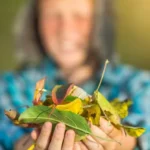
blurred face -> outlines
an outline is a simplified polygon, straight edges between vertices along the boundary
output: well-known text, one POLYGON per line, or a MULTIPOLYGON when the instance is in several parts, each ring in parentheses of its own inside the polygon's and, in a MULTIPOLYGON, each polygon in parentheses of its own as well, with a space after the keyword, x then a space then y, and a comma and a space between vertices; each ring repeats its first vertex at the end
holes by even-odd
POLYGON ((76 67, 82 65, 85 61, 87 57, 87 48, 89 39, 90 31, 91 33, 92 19, 93 8, 92 1, 90 0, 40 0, 39 5, 39 30, 41 38, 48 55, 52 56, 59 66, 67 69, 76 67))

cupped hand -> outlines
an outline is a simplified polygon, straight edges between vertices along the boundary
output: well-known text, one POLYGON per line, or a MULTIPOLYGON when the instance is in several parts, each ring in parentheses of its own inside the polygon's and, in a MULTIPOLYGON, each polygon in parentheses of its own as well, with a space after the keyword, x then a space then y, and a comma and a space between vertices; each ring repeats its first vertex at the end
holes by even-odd
POLYGON ((126 135, 120 130, 116 128, 103 118, 101 116, 100 121, 100 126, 98 127, 94 125, 91 124, 91 129, 93 136, 89 136, 81 142, 74 142, 75 140, 75 133, 73 130, 69 130, 65 132, 65 125, 62 123, 58 123, 55 128, 55 129, 52 136, 52 125, 50 122, 46 122, 42 127, 40 131, 39 129, 33 131, 31 134, 32 138, 36 141, 35 145, 35 150, 132 150, 136 144, 136 142, 135 138, 126 135), (100 137, 107 139, 105 140, 101 139, 100 137))
POLYGON ((59 123, 57 124, 52 136, 52 124, 49 122, 47 122, 42 126, 41 130, 36 130, 32 131, 31 135, 34 140, 36 140, 35 146, 35 150, 71 150, 75 149, 78 150, 79 144, 78 146, 75 142, 74 144, 75 136, 75 132, 73 130, 69 130, 65 132, 66 128, 64 124, 63 123, 59 123))
POLYGON ((87 136, 87 137, 83 142, 89 150, 131 150, 135 147, 136 143, 136 142, 135 138, 129 136, 124 134, 123 130, 119 130, 116 128, 102 117, 100 119, 100 126, 98 127, 94 125, 91 124, 91 130, 93 134, 93 136, 87 136), (99 138, 101 137, 106 139, 106 140, 99 138))

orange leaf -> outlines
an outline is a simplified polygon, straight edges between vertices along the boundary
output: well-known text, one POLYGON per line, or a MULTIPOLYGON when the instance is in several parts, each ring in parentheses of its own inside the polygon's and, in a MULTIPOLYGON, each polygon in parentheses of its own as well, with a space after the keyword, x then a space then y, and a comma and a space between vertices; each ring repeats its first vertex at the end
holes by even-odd
POLYGON ((34 97, 33 104, 35 105, 39 105, 41 103, 40 99, 42 95, 43 91, 45 91, 44 87, 45 83, 46 77, 43 78, 36 83, 36 89, 35 87, 34 97))

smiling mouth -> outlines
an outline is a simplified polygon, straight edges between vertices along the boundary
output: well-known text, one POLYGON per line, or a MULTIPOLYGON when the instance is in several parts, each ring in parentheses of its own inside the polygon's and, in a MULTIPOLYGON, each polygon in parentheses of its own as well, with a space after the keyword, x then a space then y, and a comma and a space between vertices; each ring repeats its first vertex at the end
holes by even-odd
POLYGON ((60 51, 62 52, 69 53, 73 53, 81 51, 81 49, 84 49, 80 47, 84 47, 82 46, 81 45, 78 41, 78 44, 77 42, 63 41, 65 42, 61 42, 59 48, 60 46, 60 51))

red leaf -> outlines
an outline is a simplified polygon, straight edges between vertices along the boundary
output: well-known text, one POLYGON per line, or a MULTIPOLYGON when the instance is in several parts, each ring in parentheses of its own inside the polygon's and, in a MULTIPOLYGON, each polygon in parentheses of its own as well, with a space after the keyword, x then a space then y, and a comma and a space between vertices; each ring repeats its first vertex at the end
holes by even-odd
POLYGON ((52 93, 52 99, 55 105, 56 103, 56 105, 61 103, 62 103, 62 102, 66 97, 71 90, 73 88, 74 84, 68 84, 66 85, 57 85, 53 88, 52 93))

